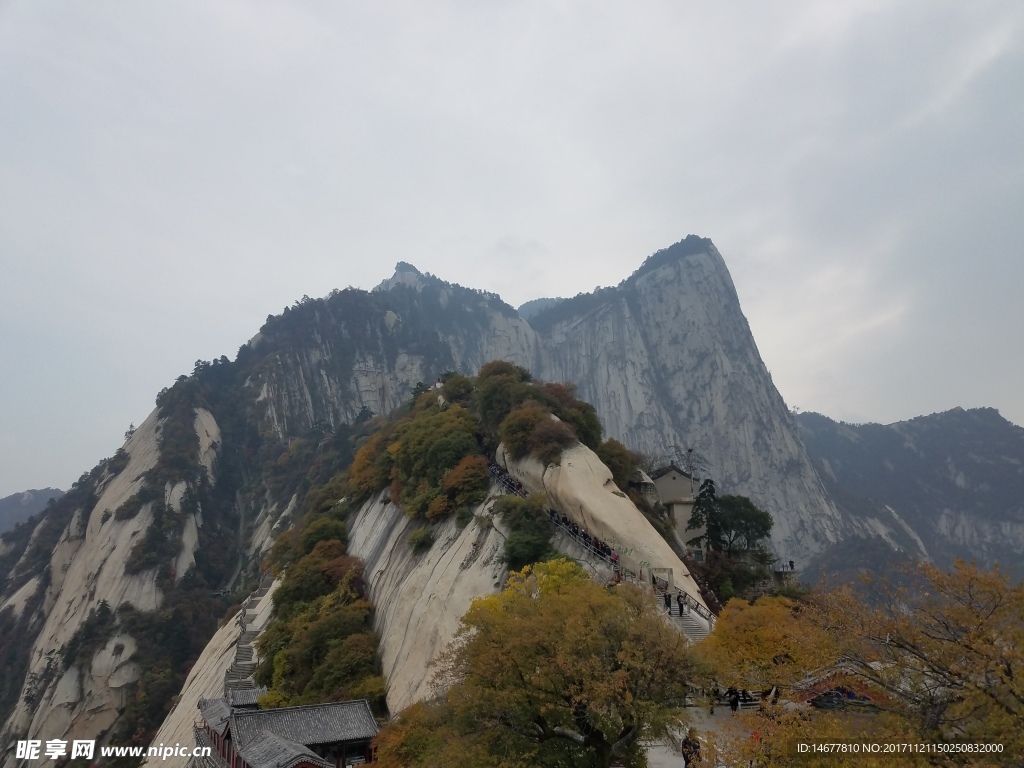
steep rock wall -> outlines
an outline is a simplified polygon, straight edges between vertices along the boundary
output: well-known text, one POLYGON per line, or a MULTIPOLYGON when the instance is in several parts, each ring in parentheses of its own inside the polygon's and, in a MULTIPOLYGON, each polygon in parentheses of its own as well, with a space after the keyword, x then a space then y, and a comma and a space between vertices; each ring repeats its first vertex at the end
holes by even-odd
MULTIPOLYGON (((38 636, 26 639, 33 644, 21 697, 1 731, 22 738, 63 739, 94 738, 110 728, 125 705, 129 687, 142 672, 133 657, 137 647, 134 639, 123 631, 105 640, 85 664, 66 664, 63 651, 94 609, 104 600, 112 611, 127 603, 140 611, 154 611, 164 602, 154 569, 132 574, 125 571, 135 543, 142 540, 154 519, 153 501, 142 505, 134 516, 124 517, 114 514, 142 488, 145 474, 155 467, 159 459, 160 416, 155 410, 126 442, 127 464, 115 475, 108 474, 97 483, 95 506, 77 509, 53 551, 47 568, 49 577, 42 609, 46 616, 38 636)), ((212 476, 220 436, 216 422, 208 411, 197 409, 195 427, 200 446, 200 460, 212 476)), ((173 559, 179 580, 193 563, 202 515, 187 513, 181 523, 183 531, 182 549, 173 559)), ((163 497, 171 512, 182 515, 183 482, 166 487, 163 497)), ((14 765, 13 752, 4 753, 4 766, 14 765)))
POLYGON ((704 457, 721 492, 748 495, 772 514, 776 523, 772 536, 774 548, 786 558, 804 558, 838 540, 844 527, 807 456, 792 417, 764 367, 723 259, 709 240, 696 247, 684 241, 654 257, 632 277, 613 289, 562 303, 536 319, 542 342, 542 364, 536 372, 541 379, 576 383, 581 397, 594 405, 608 434, 639 450, 662 456, 672 448, 694 447, 704 457))
POLYGON ((499 448, 498 461, 531 492, 544 493, 554 509, 607 543, 618 553, 621 565, 637 573, 641 571, 649 577, 651 567, 671 569, 674 588, 682 590, 706 608, 696 584, 685 565, 629 499, 614 485, 611 472, 588 447, 578 444, 563 451, 560 463, 545 466, 531 456, 514 462, 506 456, 503 448, 499 448))
POLYGON ((141 476, 155 466, 158 456, 157 438, 158 418, 155 412, 143 422, 125 446, 130 461, 122 472, 106 481, 94 509, 78 510, 54 551, 50 565, 50 580, 45 601, 46 621, 34 643, 23 693, 29 693, 32 678, 49 681, 35 708, 31 707, 23 695, 3 730, 38 738, 91 737, 111 724, 122 705, 123 687, 138 677, 131 665, 132 644, 126 644, 112 670, 100 656, 112 654, 113 644, 98 651, 92 662, 98 673, 86 674, 75 665, 63 671, 59 653, 102 599, 113 609, 128 601, 141 610, 152 610, 160 606, 161 598, 153 572, 127 576, 123 570, 135 538, 145 532, 152 520, 151 505, 145 505, 135 517, 120 521, 112 513, 141 487, 141 476))
POLYGON ((432 695, 430 664, 454 638, 461 618, 474 598, 497 592, 503 586, 506 570, 500 559, 504 537, 486 512, 487 502, 473 511, 479 518, 460 530, 452 518, 433 528, 434 544, 427 553, 415 554, 408 543, 408 535, 422 527, 422 523, 412 520, 382 492, 364 504, 350 525, 348 552, 365 562, 365 577, 371 599, 375 606, 375 629, 380 635, 383 672, 388 682, 387 701, 390 711, 397 712, 432 695))

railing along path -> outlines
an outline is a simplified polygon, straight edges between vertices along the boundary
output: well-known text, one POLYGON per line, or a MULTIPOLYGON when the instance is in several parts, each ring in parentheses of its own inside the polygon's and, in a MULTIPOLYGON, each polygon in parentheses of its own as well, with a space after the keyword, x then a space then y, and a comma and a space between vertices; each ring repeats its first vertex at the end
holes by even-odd
MULTIPOLYGON (((566 516, 559 516, 555 510, 548 509, 548 513, 550 522, 583 548, 595 557, 609 564, 615 573, 617 579, 637 584, 641 581, 633 571, 621 567, 618 562, 618 554, 613 548, 591 535, 581 527, 569 522, 566 516)), ((677 610, 673 612, 670 604, 668 608, 669 615, 682 617, 691 612, 707 621, 709 630, 713 629, 717 617, 707 608, 695 600, 688 594, 680 590, 676 598, 677 610)), ((489 462, 489 471, 508 494, 527 499, 529 495, 521 483, 513 478, 503 469, 493 462, 489 462)), ((652 575, 651 585, 659 598, 663 599, 668 586, 667 582, 652 575)))

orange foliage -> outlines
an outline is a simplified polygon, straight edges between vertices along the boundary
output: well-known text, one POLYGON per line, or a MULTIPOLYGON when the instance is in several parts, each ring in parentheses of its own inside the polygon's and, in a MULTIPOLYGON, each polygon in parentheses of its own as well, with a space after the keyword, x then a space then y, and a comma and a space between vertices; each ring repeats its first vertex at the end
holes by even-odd
POLYGON ((323 568, 323 572, 329 579, 333 587, 336 586, 350 573, 354 574, 353 578, 357 580, 361 578, 364 568, 362 561, 355 557, 343 555, 330 560, 323 568))
POLYGON ((340 557, 345 554, 345 547, 338 539, 332 539, 317 542, 309 554, 310 557, 325 560, 332 560, 340 557))
POLYGON ((426 516, 428 519, 445 515, 452 511, 447 496, 439 495, 432 500, 427 507, 426 516))
POLYGON ((355 494, 362 496, 367 496, 380 489, 382 485, 380 476, 381 472, 377 460, 387 436, 382 432, 378 432, 369 438, 366 442, 356 453, 349 471, 349 485, 355 494))
POLYGON ((470 455, 463 458, 453 469, 446 473, 443 479, 443 486, 446 490, 450 490, 477 485, 488 482, 489 476, 488 463, 484 456, 476 455, 470 455))

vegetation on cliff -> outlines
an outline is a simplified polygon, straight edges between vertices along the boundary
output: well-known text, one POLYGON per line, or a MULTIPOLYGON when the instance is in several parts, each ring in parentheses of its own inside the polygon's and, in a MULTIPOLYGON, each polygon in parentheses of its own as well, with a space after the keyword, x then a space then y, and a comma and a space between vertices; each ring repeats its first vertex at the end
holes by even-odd
POLYGON ((516 496, 506 495, 493 502, 492 513, 501 518, 509 532, 504 545, 504 559, 510 570, 518 570, 556 555, 551 546, 552 529, 547 510, 546 500, 543 496, 533 495, 525 499, 516 496))
POLYGON ((259 703, 264 708, 366 698, 378 713, 384 713, 385 683, 379 672, 378 640, 371 627, 372 605, 366 597, 362 576, 362 562, 345 554, 344 542, 338 538, 321 538, 332 534, 331 528, 316 523, 344 520, 345 507, 341 504, 330 513, 333 517, 318 517, 299 532, 300 551, 310 548, 287 567, 282 584, 274 594, 274 619, 259 639, 258 646, 263 662, 257 671, 257 680, 270 688, 259 703))
POLYGON ((695 499, 687 531, 704 531, 686 542, 690 544, 705 544, 707 548, 706 558, 700 563, 691 563, 691 567, 723 603, 737 595, 741 595, 756 583, 771 578, 771 566, 775 558, 763 545, 770 536, 773 523, 771 515, 758 507, 747 497, 736 495, 717 496, 714 481, 710 478, 704 480, 695 499))
POLYGON ((354 496, 362 499, 384 488, 390 488, 391 498, 413 516, 433 519, 483 502, 490 479, 484 452, 494 450, 501 441, 515 459, 531 454, 546 463, 557 461, 563 449, 578 440, 600 447, 601 425, 592 406, 576 398, 572 386, 535 382, 526 370, 505 361, 494 361, 484 365, 475 379, 452 373, 444 375, 440 391, 422 389, 407 412, 388 420, 356 453, 349 476, 349 487, 354 496))
POLYGON ((295 527, 277 537, 268 564, 284 577, 273 598, 274 617, 256 643, 262 660, 256 672, 256 680, 269 688, 260 701, 260 707, 267 708, 362 698, 368 699, 377 714, 385 714, 385 683, 380 673, 377 637, 372 629, 372 604, 367 597, 361 560, 346 554, 346 521, 358 504, 345 497, 348 473, 342 469, 324 484, 314 486, 303 501, 304 513, 295 527))
MULTIPOLYGON (((533 451, 554 461, 568 438, 574 442, 577 428, 593 442, 600 442, 600 425, 591 407, 575 398, 570 387, 533 382, 529 373, 509 363, 498 361, 485 365, 476 379, 448 372, 438 391, 422 387, 412 402, 391 415, 362 424, 363 441, 348 468, 306 494, 300 523, 277 539, 271 556, 274 568, 283 569, 284 579, 274 598, 274 619, 258 642, 262 661, 257 673, 258 681, 270 687, 260 704, 266 707, 311 703, 340 698, 367 697, 378 711, 384 711, 384 685, 376 659, 377 641, 369 624, 373 607, 366 596, 361 563, 345 554, 345 521, 363 500, 384 489, 408 514, 430 520, 472 508, 485 500, 491 479, 484 451, 515 431, 510 450, 533 451), (524 414, 533 421, 523 430, 524 414), (563 426, 555 434, 548 425, 563 426)), ((550 526, 543 500, 504 497, 494 505, 509 530, 504 554, 511 567, 521 567, 551 556, 550 526)), ((418 552, 433 542, 426 528, 408 542, 418 552)))

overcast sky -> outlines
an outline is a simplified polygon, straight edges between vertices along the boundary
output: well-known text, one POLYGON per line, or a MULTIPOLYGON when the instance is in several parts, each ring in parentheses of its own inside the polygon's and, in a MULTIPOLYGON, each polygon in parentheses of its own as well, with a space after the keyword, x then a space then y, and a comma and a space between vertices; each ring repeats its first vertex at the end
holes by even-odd
POLYGON ((403 260, 451 281, 498 292, 513 306, 540 296, 569 295, 621 281, 651 253, 693 233, 713 239, 727 261, 762 355, 788 404, 844 420, 890 422, 954 407, 994 406, 1018 425, 1024 417, 1024 3, 1010 2, 464 2, 65 2, 0 0, 0 495, 51 484, 63 488, 121 445, 124 430, 150 413, 157 392, 202 359, 234 354, 266 319, 305 294, 316 297, 349 285, 370 289, 403 260))

